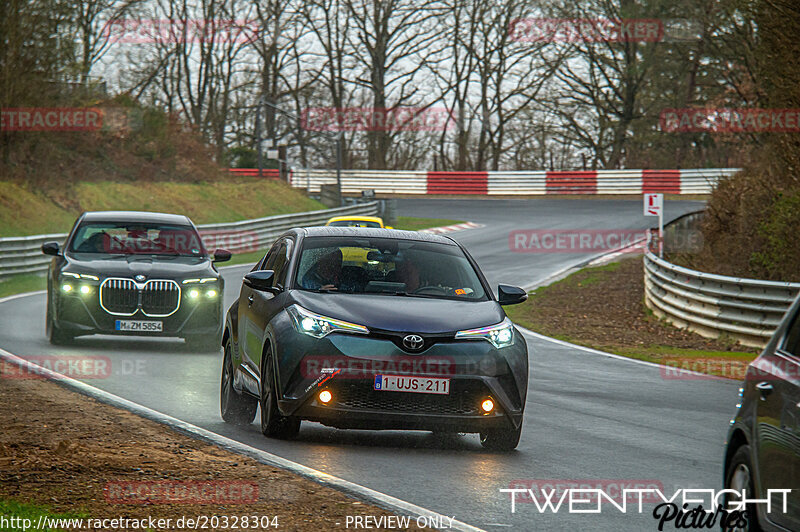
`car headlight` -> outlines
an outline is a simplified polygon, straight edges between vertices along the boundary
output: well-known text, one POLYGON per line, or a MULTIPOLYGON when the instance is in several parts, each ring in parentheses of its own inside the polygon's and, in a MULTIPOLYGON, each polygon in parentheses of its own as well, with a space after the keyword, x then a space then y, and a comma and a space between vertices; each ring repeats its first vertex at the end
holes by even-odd
POLYGON ((97 276, 89 274, 81 274, 70 272, 61 272, 61 288, 63 292, 68 293, 78 294, 86 296, 94 293, 98 285, 99 278, 97 276))
POLYGON ((295 304, 287 308, 287 311, 291 317, 294 328, 299 332, 317 338, 322 338, 333 332, 342 332, 362 334, 368 334, 369 330, 364 326, 337 319, 324 316, 314 313, 295 304))
POLYGON ((183 285, 196 283, 203 284, 215 282, 218 280, 216 277, 209 277, 205 278, 192 278, 183 280, 182 283, 183 285))
POLYGON ((503 322, 495 325, 460 331, 458 331, 455 336, 456 339, 487 339, 494 347, 499 349, 513 345, 514 341, 513 324, 510 319, 506 318, 503 322))

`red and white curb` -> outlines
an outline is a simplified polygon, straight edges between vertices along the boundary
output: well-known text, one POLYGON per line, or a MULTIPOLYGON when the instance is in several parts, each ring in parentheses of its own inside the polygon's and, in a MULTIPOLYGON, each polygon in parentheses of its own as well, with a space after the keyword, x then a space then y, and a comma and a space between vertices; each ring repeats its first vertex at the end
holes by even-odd
POLYGON ((424 233, 439 234, 443 234, 461 231, 469 229, 484 227, 484 225, 472 222, 466 222, 447 226, 443 226, 425 229, 418 231, 424 233))

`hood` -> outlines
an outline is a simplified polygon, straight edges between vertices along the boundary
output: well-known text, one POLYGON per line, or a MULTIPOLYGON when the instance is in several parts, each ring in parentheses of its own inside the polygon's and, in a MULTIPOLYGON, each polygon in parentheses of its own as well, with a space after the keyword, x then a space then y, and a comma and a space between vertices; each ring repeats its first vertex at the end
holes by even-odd
POLYGON ((330 317, 348 321, 374 329, 401 332, 410 332, 430 334, 445 333, 497 324, 506 317, 499 304, 492 300, 475 302, 387 295, 317 293, 298 290, 292 290, 292 297, 301 306, 311 311, 330 317))
POLYGON ((217 274, 211 267, 210 260, 206 257, 188 257, 174 256, 156 257, 149 255, 137 255, 115 256, 80 253, 73 253, 67 257, 69 264, 68 271, 76 271, 80 273, 92 273, 101 278, 110 277, 120 277, 131 278, 139 274, 145 275, 147 279, 158 278, 182 278, 196 276, 216 276, 217 274))

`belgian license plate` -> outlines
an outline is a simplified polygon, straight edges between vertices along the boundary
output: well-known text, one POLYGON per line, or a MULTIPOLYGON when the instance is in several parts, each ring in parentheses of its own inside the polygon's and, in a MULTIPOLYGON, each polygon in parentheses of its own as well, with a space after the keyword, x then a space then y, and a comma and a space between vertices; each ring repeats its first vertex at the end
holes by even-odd
POLYGON ((379 375, 375 375, 374 389, 380 391, 397 391, 418 393, 439 394, 449 394, 449 378, 435 378, 411 376, 387 375, 379 375))
POLYGON ((115 328, 117 331, 134 332, 162 332, 163 328, 163 321, 147 321, 125 320, 116 320, 115 328))

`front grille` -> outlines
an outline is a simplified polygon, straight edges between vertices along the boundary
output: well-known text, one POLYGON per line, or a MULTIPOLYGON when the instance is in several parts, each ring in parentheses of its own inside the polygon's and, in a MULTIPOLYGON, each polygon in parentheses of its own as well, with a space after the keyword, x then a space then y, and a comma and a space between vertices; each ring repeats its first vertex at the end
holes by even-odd
POLYGON ((180 301, 180 288, 176 282, 171 280, 151 280, 143 285, 137 285, 133 280, 112 278, 104 281, 101 286, 100 293, 100 303, 105 310, 113 315, 132 316, 140 309, 145 316, 152 317, 165 317, 170 315, 178 309, 180 301))
POLYGON ((173 281, 149 281, 144 287, 141 294, 141 307, 144 314, 148 316, 165 316, 170 314, 175 311, 178 307, 180 299, 180 287, 173 281))
POLYGON ((481 401, 489 394, 482 383, 462 383, 451 381, 451 390, 449 395, 441 395, 388 391, 377 391, 373 389, 371 383, 353 383, 337 387, 334 393, 337 406, 344 408, 415 414, 474 415, 481 415, 480 406, 481 401))
POLYGON ((102 284, 100 292, 100 300, 104 309, 113 314, 122 315, 132 315, 137 311, 139 302, 138 290, 135 285, 134 281, 125 279, 108 279, 102 284))

